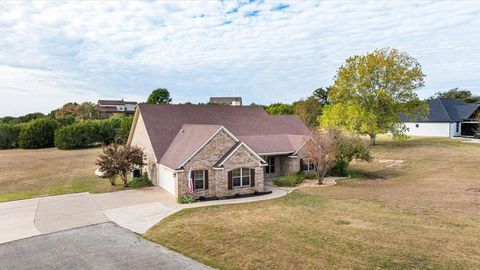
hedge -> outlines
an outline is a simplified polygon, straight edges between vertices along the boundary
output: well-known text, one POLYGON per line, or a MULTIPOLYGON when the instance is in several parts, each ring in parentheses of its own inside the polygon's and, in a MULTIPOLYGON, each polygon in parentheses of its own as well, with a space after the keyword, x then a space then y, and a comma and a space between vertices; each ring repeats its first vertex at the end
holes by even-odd
POLYGON ((18 147, 18 139, 20 131, 20 125, 12 124, 0 124, 0 149, 7 149, 14 148, 18 147))
POLYGON ((54 147, 54 135, 58 125, 57 121, 55 119, 47 117, 36 119, 21 126, 18 140, 18 144, 20 148, 29 149, 34 149, 50 147, 54 147))
POLYGON ((85 148, 99 141, 101 137, 100 132, 99 124, 95 121, 85 121, 72 124, 58 129, 55 133, 55 137, 54 141, 57 148, 62 149, 68 149, 85 148))
POLYGON ((100 143, 107 144, 118 141, 125 142, 124 135, 125 133, 124 126, 127 125, 128 120, 125 120, 126 117, 120 116, 113 116, 104 120, 89 120, 72 124, 58 129, 55 133, 55 146, 60 149, 74 149, 85 148, 100 143))

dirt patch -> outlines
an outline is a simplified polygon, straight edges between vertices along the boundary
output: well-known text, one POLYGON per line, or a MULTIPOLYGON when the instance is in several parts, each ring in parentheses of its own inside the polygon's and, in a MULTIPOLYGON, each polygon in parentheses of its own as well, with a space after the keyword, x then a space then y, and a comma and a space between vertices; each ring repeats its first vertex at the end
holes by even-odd
POLYGON ((276 187, 282 189, 290 193, 295 190, 301 188, 309 188, 316 187, 320 188, 325 187, 332 186, 337 184, 336 180, 347 179, 351 177, 325 177, 322 185, 319 185, 317 179, 307 179, 302 183, 299 185, 295 187, 276 187))
POLYGON ((374 162, 381 164, 387 165, 385 166, 389 168, 394 167, 403 167, 406 163, 406 161, 405 160, 401 160, 385 159, 375 159, 374 162))

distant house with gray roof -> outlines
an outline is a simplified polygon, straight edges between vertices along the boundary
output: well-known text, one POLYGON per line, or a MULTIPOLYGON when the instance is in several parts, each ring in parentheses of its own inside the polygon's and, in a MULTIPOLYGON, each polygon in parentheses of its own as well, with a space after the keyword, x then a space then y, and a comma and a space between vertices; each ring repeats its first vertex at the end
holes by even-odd
POLYGON ((428 116, 424 119, 418 119, 414 120, 404 116, 401 117, 408 129, 407 135, 420 136, 447 137, 469 136, 473 136, 479 121, 475 119, 476 114, 480 112, 480 101, 474 104, 465 103, 456 99, 444 98, 439 98, 437 99, 428 100, 429 110, 428 116))
POLYGON ((224 105, 237 106, 242 106, 242 98, 240 97, 210 97, 209 103, 214 104, 224 105))
POLYGON ((203 197, 223 197, 264 191, 264 183, 276 177, 292 172, 313 170, 312 162, 303 156, 303 148, 311 132, 298 117, 290 115, 278 116, 268 115, 261 107, 253 106, 172 105, 138 104, 128 142, 128 144, 142 147, 146 155, 147 165, 142 169, 148 173, 153 184, 161 187, 176 197, 188 196, 203 197), (193 193, 188 184, 190 177, 193 183, 193 193))

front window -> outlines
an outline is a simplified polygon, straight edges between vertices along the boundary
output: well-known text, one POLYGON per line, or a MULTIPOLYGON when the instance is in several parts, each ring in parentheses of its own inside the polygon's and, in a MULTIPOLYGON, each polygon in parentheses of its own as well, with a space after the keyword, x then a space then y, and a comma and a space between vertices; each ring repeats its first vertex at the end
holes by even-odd
POLYGON ((240 168, 232 171, 232 183, 233 187, 238 187, 249 186, 250 184, 250 169, 246 168, 240 168))
POLYGON ((270 174, 270 173, 274 173, 275 171, 275 157, 268 157, 266 158, 267 164, 267 166, 265 168, 265 173, 270 174))
POLYGON ((314 171, 315 169, 315 165, 312 159, 308 158, 301 160, 301 167, 302 171, 314 171))
POLYGON ((198 171, 193 171, 194 187, 195 190, 200 190, 204 189, 205 171, 203 170, 196 170, 198 171))

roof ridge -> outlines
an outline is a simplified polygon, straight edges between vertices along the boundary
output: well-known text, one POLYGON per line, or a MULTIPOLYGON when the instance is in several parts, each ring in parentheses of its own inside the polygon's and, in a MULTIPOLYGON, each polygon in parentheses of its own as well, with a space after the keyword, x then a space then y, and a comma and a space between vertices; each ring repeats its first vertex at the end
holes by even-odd
POLYGON ((445 112, 449 119, 447 119, 451 122, 452 121, 452 117, 448 111, 445 107, 444 102, 443 104, 443 100, 445 100, 448 98, 440 98, 439 101, 444 112, 445 112))

